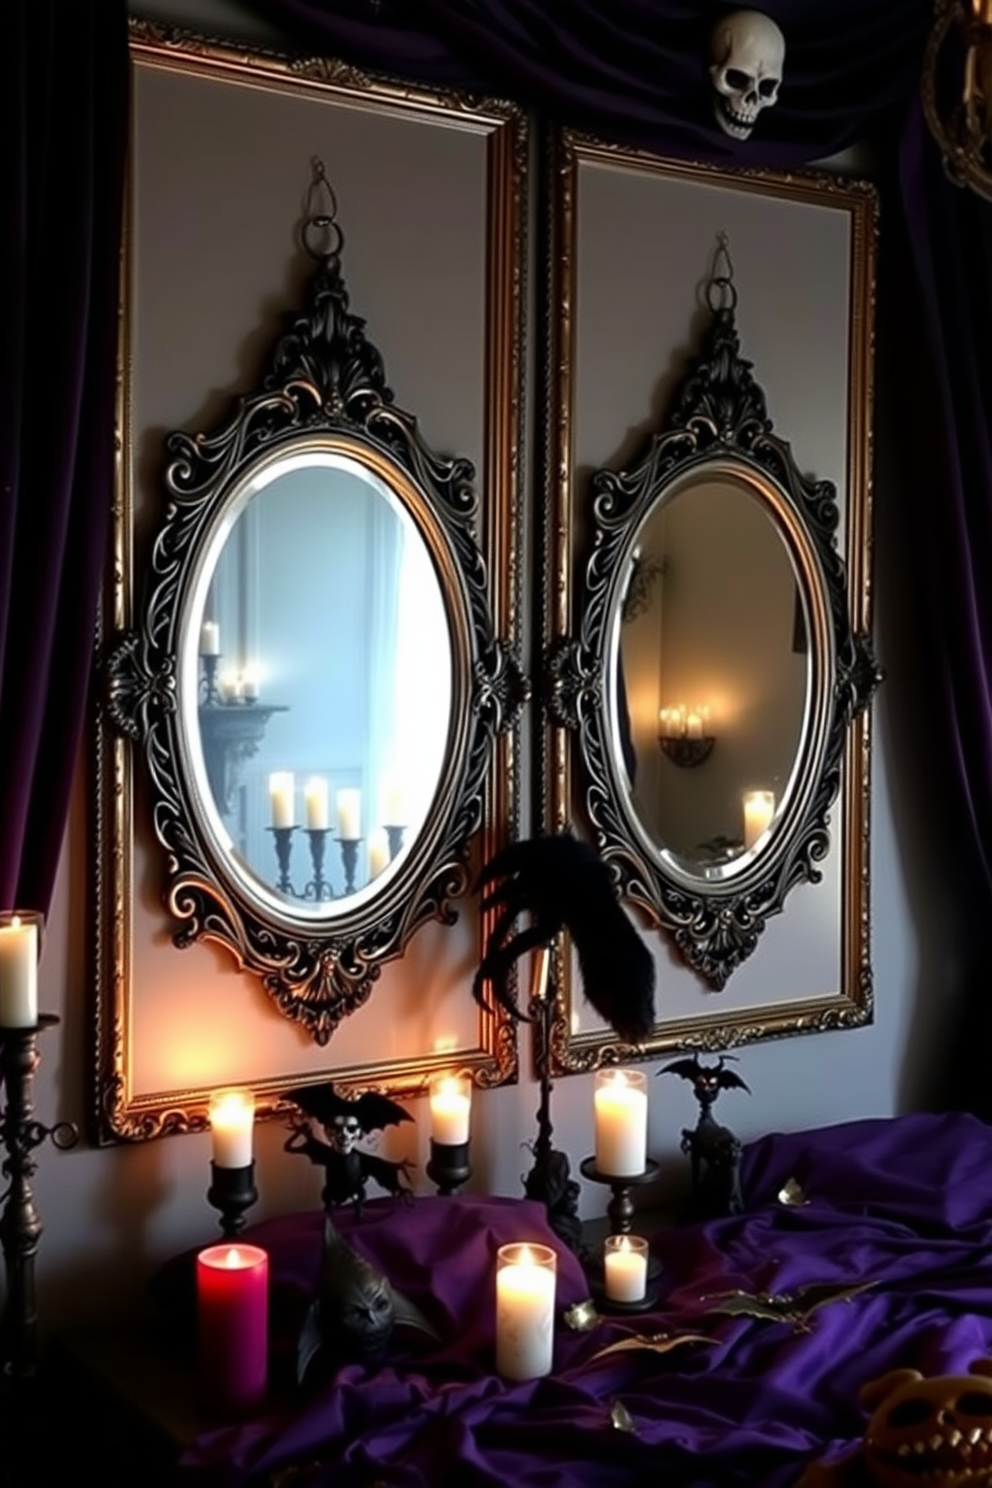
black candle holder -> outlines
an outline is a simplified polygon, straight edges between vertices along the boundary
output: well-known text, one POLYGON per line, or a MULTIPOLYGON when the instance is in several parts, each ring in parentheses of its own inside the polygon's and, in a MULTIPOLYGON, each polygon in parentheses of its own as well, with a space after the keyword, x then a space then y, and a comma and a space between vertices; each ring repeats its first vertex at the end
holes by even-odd
POLYGON ((277 886, 283 893, 294 894, 289 872, 292 847, 292 835, 297 829, 296 825, 285 827, 272 826, 267 829, 273 833, 276 854, 279 871, 277 886))
POLYGON ((613 1175, 602 1172, 597 1166, 595 1156, 582 1159, 580 1170, 583 1176, 591 1181, 607 1185, 612 1189, 612 1197, 607 1206, 607 1213, 611 1234, 631 1234, 633 1230, 633 1218, 636 1212, 630 1192, 634 1187, 646 1184, 655 1180, 659 1171, 659 1164, 648 1157, 644 1172, 633 1175, 613 1175))
POLYGON ((454 1144, 440 1143, 430 1138, 430 1157, 426 1166, 426 1173, 437 1188, 439 1195, 450 1196, 468 1180, 472 1172, 469 1160, 469 1142, 454 1144))
POLYGON ((396 824, 386 824, 385 829, 387 836, 389 854, 391 860, 396 857, 403 847, 405 826, 396 824))
POLYGON ((253 1160, 247 1165, 235 1168, 223 1167, 211 1160, 211 1183, 206 1195, 211 1205, 220 1211, 220 1225, 223 1236, 232 1239, 241 1233, 246 1224, 245 1213, 256 1202, 258 1195, 254 1179, 255 1165, 253 1160))
POLYGON ((222 701, 217 685, 217 676, 220 659, 220 653, 200 655, 203 668, 203 675, 200 682, 200 700, 202 704, 212 706, 219 705, 222 701))
POLYGON ((355 873, 357 862, 358 848, 363 839, 361 837, 349 838, 339 838, 345 877, 345 892, 350 894, 355 891, 355 873))
POLYGON ((326 850, 326 841, 329 834, 329 828, 306 828, 309 841, 310 853, 313 870, 313 876, 304 889, 304 898, 318 902, 334 899, 333 886, 322 877, 326 850))
POLYGON ((59 1150, 69 1150, 79 1139, 78 1127, 68 1121, 46 1126, 33 1117, 33 1082, 40 1059, 37 1041, 39 1033, 58 1024, 58 1016, 43 1013, 33 1027, 0 1029, 0 1074, 6 1099, 0 1118, 0 1139, 5 1154, 1 1169, 9 1184, 0 1222, 0 1235, 6 1271, 7 1292, 2 1331, 4 1346, 3 1372, 13 1389, 33 1382, 37 1372, 37 1314, 35 1290, 35 1259, 43 1227, 34 1203, 30 1181, 37 1169, 34 1151, 49 1139, 59 1150))
POLYGON ((550 1072, 552 1029, 556 1011, 556 1001, 553 985, 549 985, 551 953, 549 947, 541 947, 534 967, 533 984, 528 1016, 535 1028, 535 1063, 539 1074, 540 1098, 537 1113, 537 1136, 530 1148, 534 1162, 523 1180, 526 1197, 544 1204, 550 1228, 576 1255, 583 1256, 582 1226, 578 1211, 579 1185, 572 1179, 568 1154, 554 1146, 551 1112, 552 1081, 550 1072))

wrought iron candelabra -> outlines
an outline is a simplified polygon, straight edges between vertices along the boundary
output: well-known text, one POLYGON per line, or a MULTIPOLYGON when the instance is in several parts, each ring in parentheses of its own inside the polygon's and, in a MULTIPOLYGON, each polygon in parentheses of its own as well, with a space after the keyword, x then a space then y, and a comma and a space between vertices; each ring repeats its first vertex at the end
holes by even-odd
POLYGON ((341 850, 343 867, 345 876, 345 891, 348 895, 354 892, 355 884, 355 872, 357 864, 358 848, 363 839, 361 837, 349 838, 339 838, 341 850))
POLYGON ((555 997, 549 994, 550 947, 541 947, 535 962, 529 1014, 535 1026, 536 1047, 535 1056, 540 1082, 540 1099, 537 1114, 538 1135, 531 1147, 533 1165, 524 1179, 525 1196, 545 1204, 550 1228, 577 1254, 582 1254, 581 1223, 578 1213, 579 1186, 571 1176, 568 1155, 553 1146, 553 1128, 550 1111, 552 1084, 550 1071, 552 1029, 556 1007, 555 997))
POLYGON ((292 846, 292 835, 298 828, 295 826, 279 827, 274 826, 269 828, 273 835, 279 874, 277 881, 277 886, 281 892, 292 895, 294 892, 290 875, 290 866, 292 846))
POLYGON ((37 1314, 35 1290, 35 1262, 42 1226, 33 1198, 31 1180, 37 1168, 34 1152, 48 1139, 60 1150, 68 1150, 80 1139, 76 1125, 66 1121, 48 1127, 34 1117, 33 1081, 39 1063, 38 1034, 60 1022, 56 1015, 41 1014, 35 1026, 0 1029, 0 1069, 5 1099, 0 1118, 0 1138, 4 1154, 1 1170, 9 1183, 0 1220, 0 1235, 6 1271, 7 1293, 3 1324, 3 1368, 9 1388, 16 1391, 33 1382, 37 1371, 37 1314))

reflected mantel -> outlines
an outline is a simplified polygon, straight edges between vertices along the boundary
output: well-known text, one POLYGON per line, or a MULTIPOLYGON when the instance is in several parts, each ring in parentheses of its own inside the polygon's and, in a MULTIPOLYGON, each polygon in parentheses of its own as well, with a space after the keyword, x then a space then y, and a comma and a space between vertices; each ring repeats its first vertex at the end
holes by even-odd
POLYGON ((222 816, 230 815, 233 795, 239 782, 244 763, 256 753, 270 719, 274 714, 288 711, 287 705, 265 705, 250 701, 231 703, 202 703, 198 711, 205 767, 217 807, 222 816))

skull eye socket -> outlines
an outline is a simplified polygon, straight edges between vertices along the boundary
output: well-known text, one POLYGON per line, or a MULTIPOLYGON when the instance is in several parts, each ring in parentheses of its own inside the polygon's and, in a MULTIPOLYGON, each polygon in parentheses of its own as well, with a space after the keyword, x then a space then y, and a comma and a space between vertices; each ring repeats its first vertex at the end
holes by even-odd
POLYGON ((886 1421, 889 1428, 897 1429, 920 1424, 928 1420, 931 1414, 931 1406, 927 1401, 920 1399, 908 1399, 894 1406, 887 1414, 886 1421))
POLYGON ((992 1416, 992 1395, 983 1392, 973 1391, 963 1395, 957 1400, 956 1408, 959 1414, 986 1417, 992 1416))
POLYGON ((732 68, 727 68, 725 75, 725 81, 732 88, 736 90, 742 91, 749 87, 753 81, 752 77, 747 73, 738 69, 732 68))
POLYGON ((778 79, 763 79, 758 86, 758 91, 761 96, 765 98, 770 97, 775 91, 778 85, 778 79))

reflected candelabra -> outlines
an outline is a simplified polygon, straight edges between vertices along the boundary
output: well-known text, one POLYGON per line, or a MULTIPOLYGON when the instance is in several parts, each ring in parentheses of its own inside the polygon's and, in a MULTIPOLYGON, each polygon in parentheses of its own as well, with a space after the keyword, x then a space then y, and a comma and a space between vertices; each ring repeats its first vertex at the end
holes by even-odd
POLYGON ((357 864, 358 850, 360 843, 364 840, 360 837, 343 837, 339 839, 340 843, 345 879, 345 890, 347 894, 353 893, 355 888, 355 872, 357 864))
POLYGON ((307 833, 309 844, 313 875, 304 888, 303 897, 319 903, 334 898, 333 888, 323 877, 323 868, 326 851, 326 840, 329 833, 327 828, 307 827, 307 833))
POLYGON ((268 829, 273 835, 279 872, 277 886, 281 892, 291 895, 295 894, 290 876, 290 864, 292 849, 292 835, 298 828, 294 825, 285 827, 273 826, 268 829))

